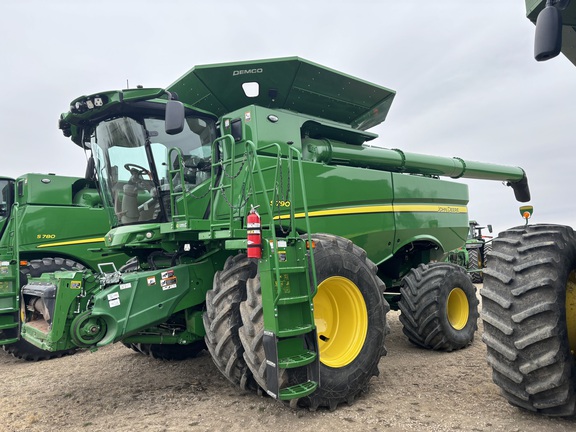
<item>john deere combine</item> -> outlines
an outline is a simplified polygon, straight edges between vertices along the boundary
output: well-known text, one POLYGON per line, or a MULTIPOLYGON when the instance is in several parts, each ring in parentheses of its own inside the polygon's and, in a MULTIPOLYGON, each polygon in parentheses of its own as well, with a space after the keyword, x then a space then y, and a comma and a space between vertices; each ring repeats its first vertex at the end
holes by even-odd
POLYGON ((131 345, 196 346, 204 341, 217 367, 234 385, 247 389, 261 388, 274 398, 314 408, 352 401, 378 372, 379 358, 385 353, 386 315, 390 305, 400 309, 404 330, 411 341, 423 347, 448 351, 468 346, 474 335, 478 315, 475 288, 462 268, 442 261, 444 253, 464 244, 468 233, 467 186, 438 177, 487 179, 507 182, 521 201, 530 199, 523 169, 406 152, 368 145, 378 136, 365 130, 385 120, 395 92, 296 57, 195 67, 169 87, 103 92, 75 99, 60 121, 60 129, 78 145, 90 149, 94 157, 99 188, 113 228, 106 236, 106 247, 135 257, 127 271, 91 272, 59 272, 29 280, 22 290, 28 301, 54 294, 50 317, 28 313, 22 326, 24 339, 43 349, 95 348, 119 341, 131 345))
POLYGON ((487 228, 490 233, 492 233, 492 226, 482 227, 474 220, 469 220, 470 227, 467 240, 465 244, 457 249, 449 252, 445 260, 459 265, 467 269, 473 283, 483 283, 483 270, 487 265, 487 257, 492 249, 492 236, 483 235, 482 231, 487 228))
POLYGON ((54 293, 46 292, 43 298, 23 296, 19 287, 27 282, 27 277, 37 277, 44 273, 62 270, 83 270, 87 268, 96 271, 100 263, 124 263, 128 256, 103 251, 104 235, 109 229, 108 217, 100 204, 101 200, 92 180, 80 178, 35 174, 26 174, 15 180, 0 177, 0 345, 14 356, 28 360, 41 360, 68 354, 75 349, 67 346, 55 347, 50 351, 38 348, 20 337, 20 316, 26 314, 48 316, 47 323, 51 322, 50 304, 54 303, 54 293))

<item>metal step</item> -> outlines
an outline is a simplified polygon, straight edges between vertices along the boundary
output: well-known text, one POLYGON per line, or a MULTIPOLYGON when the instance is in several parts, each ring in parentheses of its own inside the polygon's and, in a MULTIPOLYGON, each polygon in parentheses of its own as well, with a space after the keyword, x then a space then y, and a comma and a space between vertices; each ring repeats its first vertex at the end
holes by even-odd
POLYGON ((318 383, 314 381, 307 381, 307 382, 283 388, 279 391, 278 400, 288 400, 295 399, 307 396, 315 391, 318 387, 318 383))
POLYGON ((280 305, 284 305, 300 303, 309 303, 310 300, 308 295, 303 295, 301 296, 285 297, 283 297, 278 300, 278 304, 280 305))
POLYGON ((315 324, 308 324, 306 325, 301 325, 289 328, 285 328, 278 330, 277 335, 280 338, 291 337, 300 335, 308 333, 315 329, 315 324))
POLYGON ((306 351, 305 353, 297 355, 282 358, 278 360, 278 364, 279 368, 287 369, 292 368, 301 367, 311 363, 317 359, 317 353, 312 351, 306 351))

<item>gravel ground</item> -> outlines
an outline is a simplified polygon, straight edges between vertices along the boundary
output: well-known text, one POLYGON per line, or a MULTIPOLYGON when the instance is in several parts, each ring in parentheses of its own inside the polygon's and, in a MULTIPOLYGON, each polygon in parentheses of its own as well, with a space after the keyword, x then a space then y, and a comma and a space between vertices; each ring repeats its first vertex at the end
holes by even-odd
POLYGON ((507 404, 491 380, 491 372, 485 361, 486 349, 480 338, 481 324, 473 345, 457 352, 443 353, 422 350, 411 344, 403 335, 397 312, 390 312, 388 316, 392 331, 387 339, 388 355, 380 361, 380 376, 372 379, 368 391, 351 405, 342 405, 335 411, 320 410, 313 412, 304 409, 292 410, 268 398, 237 390, 221 375, 205 351, 199 358, 178 362, 165 362, 152 359, 118 344, 93 352, 83 352, 59 359, 34 363, 21 361, 0 350, 0 372, 2 376, 0 403, 0 430, 37 432, 52 431, 243 431, 250 430, 273 431, 395 431, 576 431, 576 419, 547 418, 517 409, 507 404))

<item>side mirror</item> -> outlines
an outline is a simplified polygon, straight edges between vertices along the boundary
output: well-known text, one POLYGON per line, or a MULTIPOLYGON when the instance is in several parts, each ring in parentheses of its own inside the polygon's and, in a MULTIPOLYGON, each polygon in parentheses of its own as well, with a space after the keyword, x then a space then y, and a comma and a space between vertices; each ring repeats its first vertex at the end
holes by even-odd
POLYGON ((166 133, 170 135, 174 135, 179 133, 183 131, 184 127, 185 115, 185 109, 183 104, 179 101, 174 100, 170 100, 166 103, 165 120, 165 129, 166 133))
POLYGON ((537 18, 536 25, 534 51, 534 56, 537 61, 545 61, 557 56, 561 52, 562 38, 562 19, 560 10, 553 6, 547 5, 539 14, 537 18))
POLYGON ((493 228, 491 224, 488 224, 487 226, 489 233, 492 233, 493 232, 493 228))

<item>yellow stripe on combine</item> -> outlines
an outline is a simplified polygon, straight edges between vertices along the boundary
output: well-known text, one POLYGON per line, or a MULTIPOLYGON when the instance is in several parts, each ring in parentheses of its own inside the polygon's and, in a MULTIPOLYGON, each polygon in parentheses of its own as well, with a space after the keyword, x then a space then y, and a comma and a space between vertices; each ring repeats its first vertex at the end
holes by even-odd
POLYGON ((82 240, 67 241, 61 242, 47 243, 40 245, 37 246, 37 248, 43 248, 61 246, 75 245, 82 244, 97 243, 104 242, 106 238, 102 237, 98 237, 100 238, 80 239, 82 240))
MULTIPOLYGON (((386 205, 368 206, 352 207, 328 210, 312 211, 307 214, 310 217, 345 215, 372 213, 389 213, 394 212, 398 213, 411 212, 427 212, 438 213, 461 214, 467 214, 467 207, 459 205, 407 205, 386 205)), ((281 215, 273 217, 275 220, 282 219, 289 219, 291 215, 281 215)), ((296 213, 294 218, 301 218, 305 217, 305 213, 296 213)))

